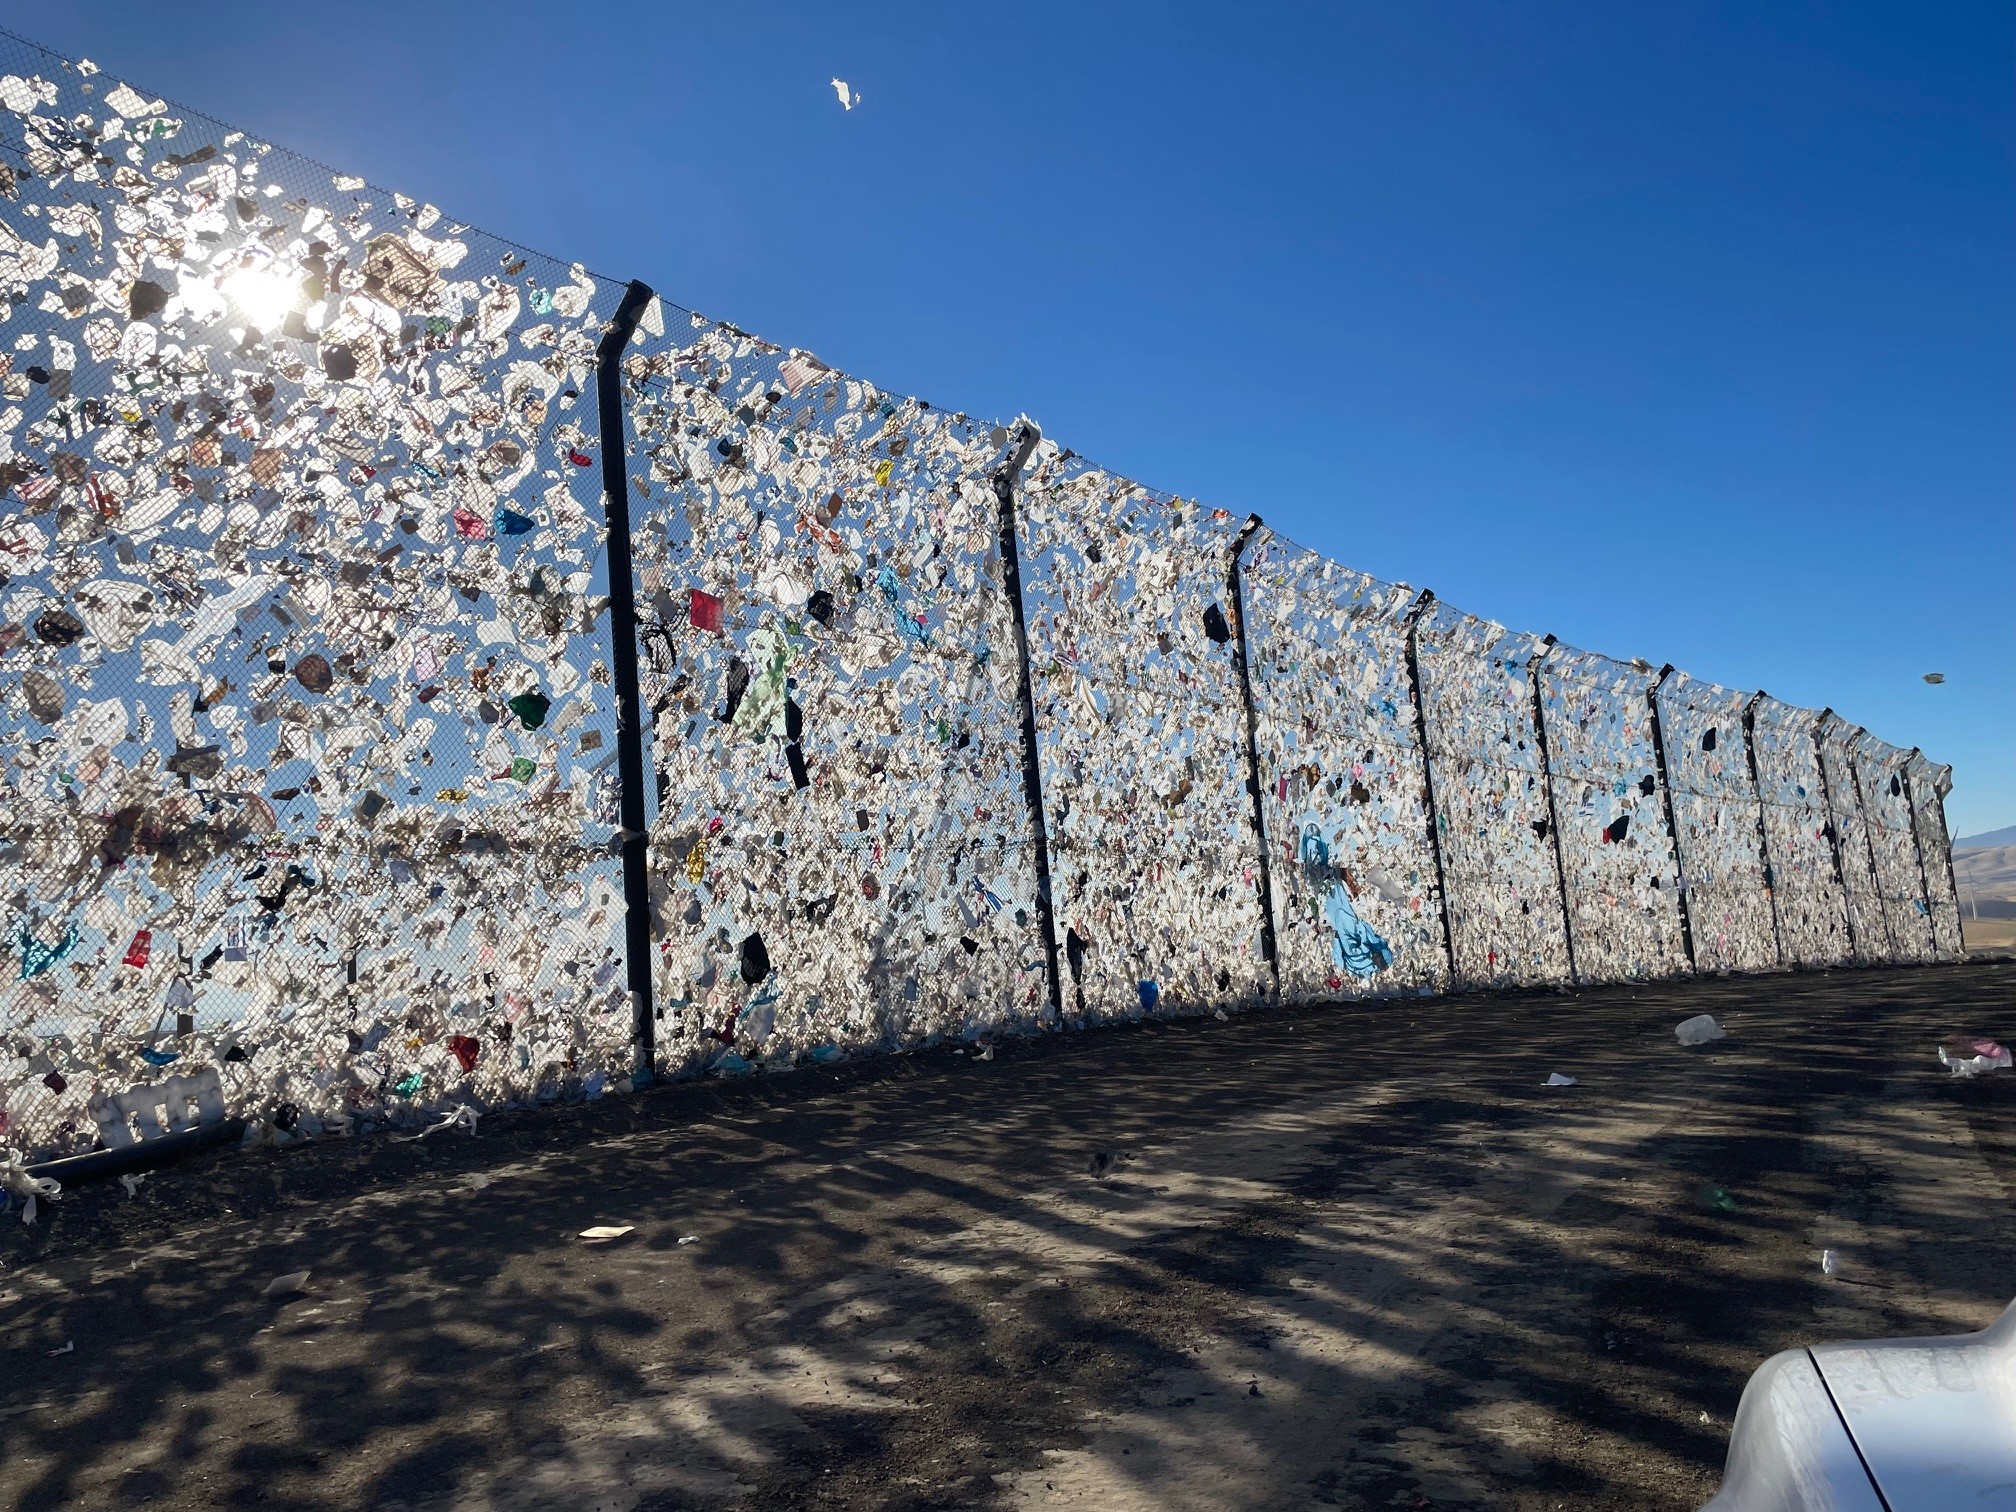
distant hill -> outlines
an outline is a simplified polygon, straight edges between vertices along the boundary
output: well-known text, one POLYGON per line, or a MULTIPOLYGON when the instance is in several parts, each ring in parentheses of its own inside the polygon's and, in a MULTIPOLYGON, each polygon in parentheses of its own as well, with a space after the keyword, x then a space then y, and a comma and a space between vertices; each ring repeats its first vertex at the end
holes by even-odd
POLYGON ((1955 851, 1993 849, 2016 845, 2016 824, 1975 836, 1958 838, 1952 843, 1955 851))
POLYGON ((1964 904, 1971 894, 1984 902, 1990 899, 2016 900, 2016 846, 2007 845, 1986 849, 1955 850, 1954 873, 1964 904))

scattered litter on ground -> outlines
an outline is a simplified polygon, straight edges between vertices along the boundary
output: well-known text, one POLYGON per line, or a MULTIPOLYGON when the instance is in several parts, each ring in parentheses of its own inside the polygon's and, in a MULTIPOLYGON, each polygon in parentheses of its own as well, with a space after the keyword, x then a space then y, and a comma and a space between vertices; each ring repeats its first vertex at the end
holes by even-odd
POLYGON ((1835 1251, 1828 1247, 1821 1252, 1821 1268, 1824 1274, 1831 1276, 1839 1274, 1841 1270, 1841 1262, 1835 1251))
POLYGON ((634 1232, 634 1225, 622 1226, 594 1226, 582 1231, 579 1236, 584 1241, 595 1244, 610 1243, 634 1232))
POLYGON ((135 1197, 140 1186, 147 1178, 147 1173, 123 1173, 118 1178, 119 1183, 124 1189, 129 1199, 135 1197))
POLYGON ((64 1345, 58 1348, 45 1351, 46 1355, 53 1358, 74 1352, 74 1341, 67 1341, 64 1345))
POLYGON ((281 1275, 268 1282, 261 1292, 262 1296, 281 1296, 290 1295, 304 1291, 312 1273, 306 1270, 281 1275))
POLYGON ((1974 1077, 1990 1070, 2011 1068, 2012 1052, 1992 1039, 1961 1037, 1948 1038, 1937 1047, 1938 1060, 1956 1077, 1974 1077))
POLYGON ((1701 1195, 1704 1203, 1726 1212, 1734 1212, 1738 1205, 1732 1195, 1722 1188, 1710 1184, 1703 1187, 1701 1195))
POLYGON ((474 1173, 468 1179, 469 1189, 477 1191, 483 1190, 495 1183, 495 1176, 485 1173, 474 1173))
POLYGON ((438 1122, 415 1134, 390 1136, 397 1142, 413 1142, 450 1128, 459 1126, 467 1128, 473 1135, 476 1131, 479 1114, 476 1109, 467 1104, 461 1104, 451 1112, 444 1114, 438 1122))
POLYGON ((1579 1084, 1577 1078, 1557 1072, 1550 1074, 1544 1085, 1551 1087, 1571 1087, 1579 1084))
POLYGON ((57 1200, 61 1194, 61 1183, 54 1178, 36 1177, 30 1173, 19 1151, 9 1150, 0 1153, 0 1192, 23 1200, 23 1224, 32 1225, 37 1221, 38 1199, 57 1200))
POLYGON ((697 1242, 698 1235, 687 1235, 680 1237, 677 1241, 677 1246, 683 1246, 697 1242))
POLYGON ((1697 1046, 1726 1038, 1726 1032, 1709 1013, 1689 1018, 1678 1025, 1675 1032, 1680 1044, 1684 1046, 1697 1046))

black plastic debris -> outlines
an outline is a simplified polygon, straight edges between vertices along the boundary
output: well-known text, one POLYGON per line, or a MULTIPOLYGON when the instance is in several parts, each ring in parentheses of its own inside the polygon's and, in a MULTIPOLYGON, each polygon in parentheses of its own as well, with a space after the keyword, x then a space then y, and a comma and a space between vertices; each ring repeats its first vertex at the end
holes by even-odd
POLYGON ((760 933, 751 933, 742 940, 739 949, 739 969, 742 980, 752 985, 760 983, 770 974, 771 964, 767 949, 760 933))
POLYGON ((134 321, 145 321, 166 309, 170 298, 168 291, 160 285, 149 280, 137 280, 129 291, 129 318, 134 321))
POLYGON ((87 629, 83 621, 67 610, 52 608, 38 615, 33 623, 36 637, 45 644, 57 647, 68 647, 83 637, 87 629))

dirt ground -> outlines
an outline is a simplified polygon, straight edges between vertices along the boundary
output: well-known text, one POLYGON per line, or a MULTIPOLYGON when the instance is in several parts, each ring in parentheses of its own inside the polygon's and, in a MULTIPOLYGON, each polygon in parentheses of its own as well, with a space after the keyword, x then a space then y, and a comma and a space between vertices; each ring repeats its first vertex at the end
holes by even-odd
POLYGON ((360 1141, 198 1160, 153 1176, 130 1198, 116 1185, 71 1192, 37 1226, 0 1233, 0 1505, 25 1508, 858 1509, 1693 1509, 1714 1491, 1741 1385, 1768 1353, 1813 1340, 1977 1329, 2016 1293, 2016 1073, 1958 1082, 1936 1064, 1934 1042, 1959 1029, 2016 1039, 2016 963, 1268 1011, 1006 1043, 988 1063, 947 1051, 493 1118, 419 1142, 360 1141), (1688 1051, 1671 1027, 1701 1010, 1717 1014, 1730 1038, 1688 1051), (635 1224, 627 1240, 590 1248, 574 1236, 592 1224, 635 1224), (262 1297, 273 1277, 309 1270, 304 1293, 262 1297))

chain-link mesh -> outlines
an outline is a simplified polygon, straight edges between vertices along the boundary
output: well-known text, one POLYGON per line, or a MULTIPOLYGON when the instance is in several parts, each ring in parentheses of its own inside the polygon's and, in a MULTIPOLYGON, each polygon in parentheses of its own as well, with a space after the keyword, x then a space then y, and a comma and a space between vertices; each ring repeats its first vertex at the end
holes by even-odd
POLYGON ((1546 649, 1545 641, 1436 602, 1417 621, 1416 654, 1444 871, 1455 980, 1464 986, 1496 986, 1568 981, 1571 976, 1556 838, 1537 731, 1531 662, 1546 649))
POLYGON ((1817 739, 1835 832, 1850 926, 1857 958, 1867 963, 1897 959, 1899 948, 1892 936, 1888 916, 1880 900, 1871 828, 1865 818, 1864 801, 1853 744, 1857 731, 1829 712, 1820 718, 1817 739))
POLYGON ((1666 766, 1696 966, 1703 971, 1760 971, 1780 963, 1774 880, 1765 852, 1758 786, 1753 779, 1745 719, 1748 695, 1671 671, 1657 683, 1656 698, 1662 726, 1666 766))
POLYGON ((1350 571, 1263 528, 1240 561, 1256 725, 1257 765, 1270 858, 1281 991, 1290 1000, 1447 987, 1448 978, 1439 888, 1428 830, 1426 780, 1406 659, 1406 620, 1415 592, 1350 571))
POLYGON ((1951 769, 1913 751, 1906 773, 1925 883, 1935 951, 1940 959, 1958 959, 1964 950, 1951 855, 1951 844, 1944 821, 1943 801, 1951 786, 1951 769))
POLYGON ((628 1064, 608 835, 611 704, 599 647, 602 591, 590 367, 613 287, 56 57, 0 37, 0 222, 2 481, 11 493, 0 595, 0 746, 8 791, 6 904, 18 968, 0 994, 8 1054, 6 1139, 32 1148, 81 1148, 122 1116, 107 1100, 176 1066, 219 1065, 232 1100, 304 1125, 393 1118, 450 1100, 509 1101, 578 1088, 628 1064))
POLYGON ((1828 799, 1830 788, 1822 767, 1814 713, 1760 694, 1752 711, 1751 725, 1771 878, 1785 958, 1790 965, 1823 966, 1855 960, 1858 952, 1850 930, 1849 904, 1836 851, 1837 827, 1828 799))
POLYGON ((639 624, 611 625, 595 366, 622 288, 264 143, 0 32, 0 759, 8 800, 0 815, 0 1142, 44 1154, 120 1142, 213 1073, 229 1106, 302 1133, 408 1120, 429 1110, 599 1093, 633 1065, 618 840, 616 637, 638 633, 652 783, 647 860, 660 1061, 666 1070, 743 1069, 1046 1023, 1054 991, 1074 1022, 1177 1012, 1284 991, 1291 997, 1658 975, 1680 969, 1679 877, 1709 970, 1769 966, 1771 903, 1787 962, 1924 960, 1960 950, 1943 816, 1946 768, 1760 696, 1746 752, 1740 696, 1678 675, 1661 684, 1680 869, 1658 787, 1646 673, 1490 624, 1352 573, 1232 515, 1137 486, 1044 442, 1018 483, 1021 603, 1009 598, 996 479, 1015 438, 654 301, 620 373, 639 624), (1062 980, 1049 980, 1039 876, 1047 862, 1062 980), (1278 961, 1265 960, 1261 894, 1271 879, 1278 961))
POLYGON ((1935 955, 1931 918, 1918 851, 1916 822, 1905 776, 1912 753, 1882 741, 1861 730, 1850 747, 1861 786, 1865 820, 1869 826, 1878 893, 1893 947, 1892 959, 1904 961, 1931 960, 1935 955))
POLYGON ((1536 665, 1568 896, 1577 974, 1587 981, 1669 976, 1688 969, 1673 844, 1668 828, 1652 730, 1650 669, 1554 644, 1536 665))
POLYGON ((1050 1007, 1018 722, 1020 670, 999 556, 999 509, 989 476, 1003 461, 1008 434, 894 395, 728 328, 666 308, 625 360, 644 665, 660 794, 651 836, 661 1064, 674 1072, 725 1060, 837 1054, 1037 1022, 1050 1007))
POLYGON ((1228 608, 1232 559, 1242 521, 1110 475, 1045 441, 1032 458, 1020 497, 1021 560, 1057 931, 1066 959, 1066 1013, 1094 1021, 1250 999, 1271 989, 1271 972, 1262 952, 1258 843, 1247 782, 1244 715, 1228 608))

